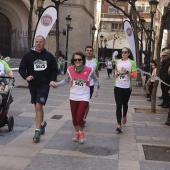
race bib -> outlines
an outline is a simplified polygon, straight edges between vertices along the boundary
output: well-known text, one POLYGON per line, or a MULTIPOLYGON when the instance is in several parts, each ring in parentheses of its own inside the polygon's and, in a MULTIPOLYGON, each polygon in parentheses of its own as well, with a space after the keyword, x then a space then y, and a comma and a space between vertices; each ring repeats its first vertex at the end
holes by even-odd
POLYGON ((127 80, 127 74, 125 73, 119 73, 118 75, 118 79, 119 81, 123 81, 127 80))
POLYGON ((41 71, 46 69, 47 67, 47 61, 44 61, 39 59, 35 61, 34 61, 33 65, 34 63, 34 70, 37 71, 41 71))
POLYGON ((73 82, 73 86, 75 86, 79 88, 85 88, 86 86, 86 81, 79 79, 74 79, 73 82))

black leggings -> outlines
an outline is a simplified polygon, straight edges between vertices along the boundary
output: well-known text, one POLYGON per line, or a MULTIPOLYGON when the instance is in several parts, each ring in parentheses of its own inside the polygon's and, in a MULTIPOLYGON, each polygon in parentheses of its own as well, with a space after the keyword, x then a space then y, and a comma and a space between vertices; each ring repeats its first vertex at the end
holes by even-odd
POLYGON ((112 69, 108 69, 107 67, 107 73, 109 78, 110 76, 111 73, 112 75, 112 69))
POLYGON ((128 107, 128 103, 131 93, 132 89, 131 91, 131 88, 123 88, 115 87, 114 90, 115 99, 116 103, 116 112, 117 120, 118 124, 121 124, 122 116, 122 105, 123 107, 123 116, 126 116, 127 115, 128 107))

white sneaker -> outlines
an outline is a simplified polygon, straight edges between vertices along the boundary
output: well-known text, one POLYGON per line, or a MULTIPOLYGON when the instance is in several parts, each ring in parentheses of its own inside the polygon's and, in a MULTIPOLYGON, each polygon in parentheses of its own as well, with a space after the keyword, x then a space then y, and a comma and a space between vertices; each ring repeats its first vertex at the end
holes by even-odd
POLYGON ((79 140, 80 133, 79 132, 75 132, 74 135, 73 139, 71 139, 75 142, 78 142, 79 140))
POLYGON ((85 132, 80 132, 79 143, 83 144, 85 141, 85 132))

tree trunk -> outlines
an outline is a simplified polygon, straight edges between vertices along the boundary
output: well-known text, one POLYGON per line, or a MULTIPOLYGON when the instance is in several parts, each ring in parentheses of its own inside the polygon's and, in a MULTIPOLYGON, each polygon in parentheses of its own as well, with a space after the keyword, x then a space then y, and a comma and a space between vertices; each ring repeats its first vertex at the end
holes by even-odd
POLYGON ((159 82, 159 80, 155 80, 152 92, 151 101, 151 113, 156 113, 156 95, 157 89, 159 82))
POLYGON ((30 50, 32 43, 32 14, 33 10, 34 0, 30 0, 30 8, 28 22, 28 50, 30 50))
MULTIPOLYGON (((159 82, 158 80, 154 82, 154 85, 151 98, 151 112, 154 113, 156 112, 156 95, 157 89, 159 82)), ((158 45, 156 46, 161 47, 162 43, 163 33, 164 27, 166 20, 166 16, 167 16, 166 14, 161 17, 161 18, 160 33, 159 31, 158 45)), ((160 73, 160 58, 161 48, 157 48, 156 52, 157 54, 158 63, 156 64, 158 64, 157 67, 157 73, 159 77, 160 73)))
POLYGON ((58 58, 59 54, 59 9, 60 1, 52 0, 52 2, 54 2, 56 10, 57 10, 57 19, 55 25, 56 23, 56 49, 55 54, 56 60, 58 58))
MULTIPOLYGON (((139 43, 137 29, 137 19, 136 12, 133 12, 135 10, 132 8, 133 11, 132 12, 133 16, 133 20, 134 26, 133 25, 134 31, 134 37, 135 41, 136 53, 136 60, 137 68, 140 68, 140 60, 139 47, 139 43)), ((142 80, 141 73, 138 71, 137 73, 136 86, 141 87, 142 87, 142 80)), ((135 6, 135 1, 133 5, 135 6)))

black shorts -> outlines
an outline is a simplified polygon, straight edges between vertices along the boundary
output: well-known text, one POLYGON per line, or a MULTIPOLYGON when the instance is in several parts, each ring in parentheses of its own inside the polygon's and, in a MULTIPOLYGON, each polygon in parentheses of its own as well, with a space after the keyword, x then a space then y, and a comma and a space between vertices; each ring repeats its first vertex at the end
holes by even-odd
POLYGON ((94 86, 90 86, 90 100, 92 96, 94 91, 94 86))
POLYGON ((51 86, 47 85, 37 86, 29 85, 29 89, 31 96, 31 103, 34 104, 39 103, 45 106, 48 96, 50 87, 51 86))

